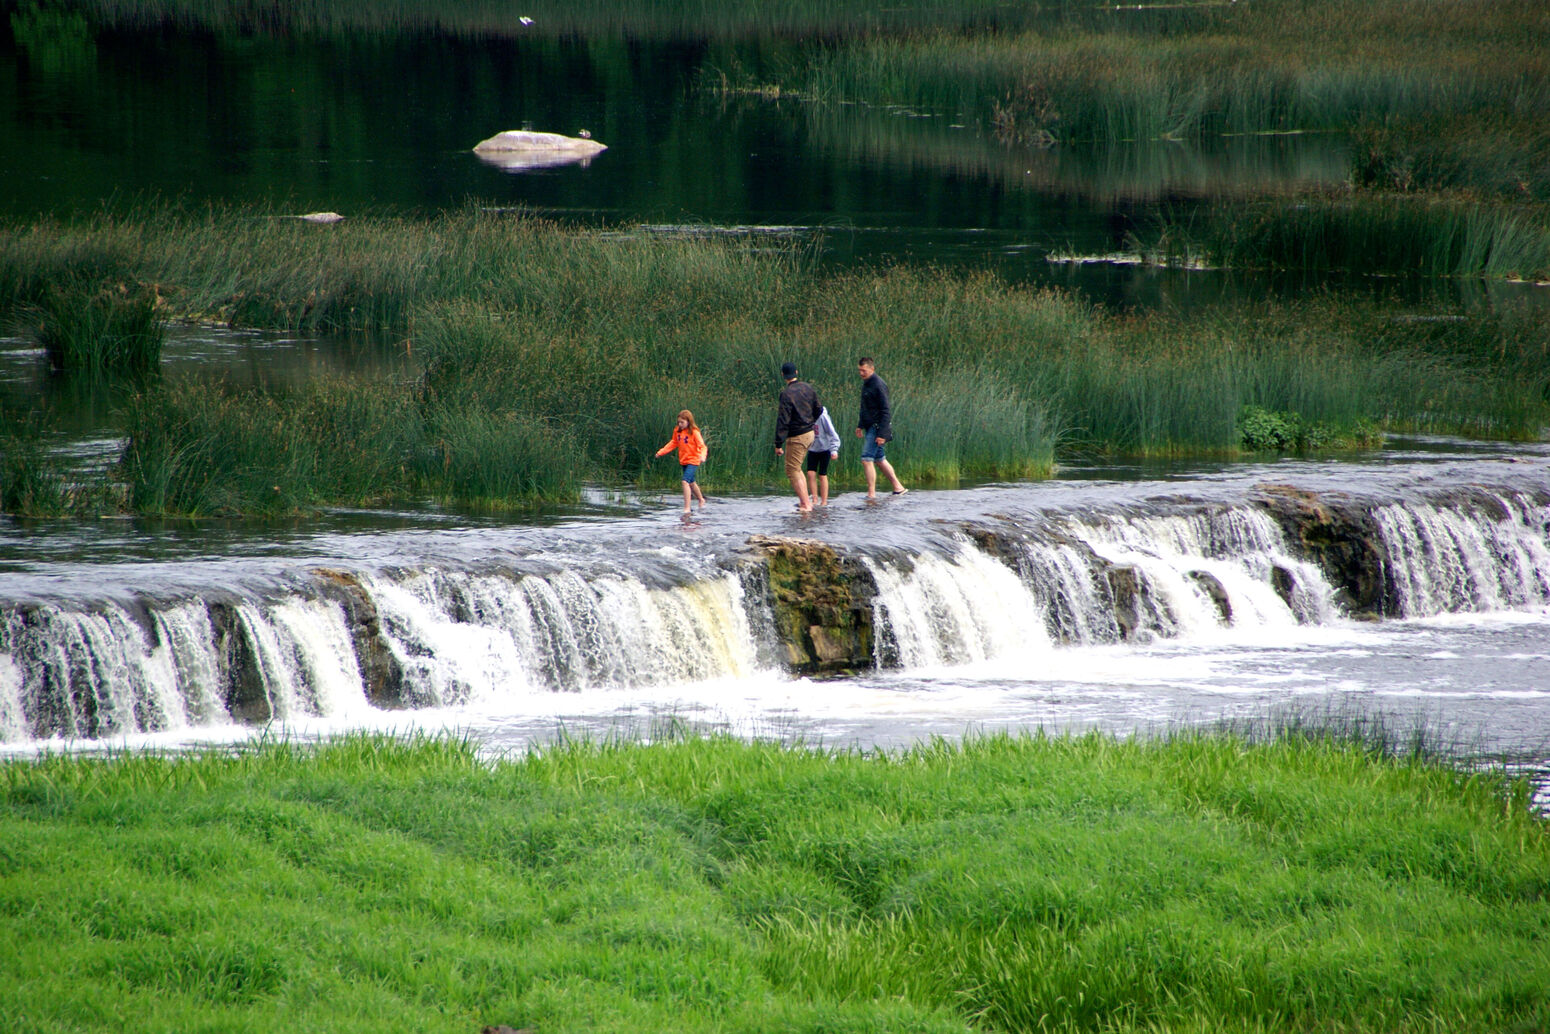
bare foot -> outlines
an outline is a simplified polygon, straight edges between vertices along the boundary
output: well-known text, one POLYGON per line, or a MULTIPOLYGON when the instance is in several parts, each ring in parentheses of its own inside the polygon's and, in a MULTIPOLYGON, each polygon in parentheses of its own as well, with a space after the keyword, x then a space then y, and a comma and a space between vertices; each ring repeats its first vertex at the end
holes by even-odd
POLYGON ((901 488, 894 490, 892 494, 896 496, 902 495, 907 493, 909 489, 901 488))

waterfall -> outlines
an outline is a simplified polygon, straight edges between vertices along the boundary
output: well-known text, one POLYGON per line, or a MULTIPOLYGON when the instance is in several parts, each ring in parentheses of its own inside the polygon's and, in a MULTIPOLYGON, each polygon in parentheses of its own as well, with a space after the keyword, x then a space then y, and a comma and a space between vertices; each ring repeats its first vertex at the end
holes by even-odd
POLYGON ((1112 567, 1135 570, 1141 595, 1139 627, 1164 636, 1204 635, 1223 627, 1274 627, 1327 622, 1333 614, 1333 591, 1318 566, 1294 557, 1278 525, 1260 510, 1238 506, 1201 513, 1094 517, 1067 525, 1067 532, 1082 541, 1112 567))
POLYGON ((1014 650, 1035 651, 1050 646, 1043 616, 1034 597, 1014 571, 961 540, 954 555, 945 557, 926 553, 901 561, 866 560, 879 589, 873 616, 878 633, 877 659, 887 666, 918 668, 985 660, 1014 650))
POLYGON ((179 589, 154 597, 123 588, 98 600, 78 589, 65 598, 0 602, 0 743, 92 739, 222 725, 326 719, 360 723, 384 708, 507 707, 532 694, 626 690, 750 679, 772 668, 835 673, 865 668, 933 669, 1000 658, 1038 658, 1069 645, 1100 647, 1161 637, 1212 644, 1259 630, 1291 642, 1299 627, 1361 617, 1420 617, 1447 612, 1542 608, 1550 604, 1550 506, 1545 492, 1490 491, 1468 486, 1425 499, 1392 496, 1381 503, 1287 488, 1279 497, 1223 502, 1179 500, 918 521, 910 548, 880 548, 870 527, 859 544, 765 538, 799 545, 780 570, 755 541, 735 532, 704 551, 662 549, 657 538, 624 540, 634 547, 566 563, 550 552, 517 562, 478 558, 365 570, 286 567, 259 588, 233 589, 217 570, 201 593, 196 561, 179 589))
POLYGON ((416 573, 397 582, 377 576, 363 583, 379 608, 385 634, 420 702, 442 706, 507 697, 527 692, 632 687, 751 675, 760 665, 741 580, 731 572, 669 588, 652 588, 637 579, 611 575, 588 579, 568 570, 549 575, 473 574, 443 571, 416 573))
POLYGON ((1412 617, 1450 612, 1513 609, 1550 603, 1550 508, 1520 495, 1491 495, 1492 507, 1447 508, 1424 502, 1378 506, 1373 513, 1381 533, 1386 572, 1397 594, 1401 615, 1412 617))

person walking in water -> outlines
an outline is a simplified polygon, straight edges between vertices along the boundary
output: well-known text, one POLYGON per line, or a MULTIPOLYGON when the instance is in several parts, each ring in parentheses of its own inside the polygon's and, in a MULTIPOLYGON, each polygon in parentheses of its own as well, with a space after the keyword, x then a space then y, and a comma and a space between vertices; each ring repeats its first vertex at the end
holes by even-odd
POLYGON ((705 504, 705 498, 697 482, 698 466, 703 463, 708 453, 708 448, 691 411, 684 409, 679 413, 674 431, 668 443, 656 452, 656 456, 660 457, 677 449, 681 470, 685 516, 691 513, 691 495, 697 499, 701 509, 705 504))
POLYGON ((816 392, 811 385, 798 379, 795 363, 787 362, 782 365, 781 374, 786 386, 780 391, 775 436, 775 453, 783 456, 786 475, 798 499, 797 509, 803 513, 811 513, 812 505, 803 471, 804 460, 813 441, 821 407, 816 392))
POLYGON ((856 434, 864 440, 861 457, 867 485, 867 500, 876 499, 877 472, 880 468, 891 484, 893 496, 903 495, 906 491, 886 457, 885 446, 892 438, 891 409, 887 385, 875 371, 875 364, 873 358, 864 356, 858 360, 858 372, 862 380, 859 417, 856 434))
POLYGON ((814 506, 826 506, 829 498, 829 485, 828 468, 831 461, 837 459, 841 445, 841 439, 826 408, 821 406, 815 430, 815 439, 807 454, 806 461, 806 474, 808 494, 814 506))

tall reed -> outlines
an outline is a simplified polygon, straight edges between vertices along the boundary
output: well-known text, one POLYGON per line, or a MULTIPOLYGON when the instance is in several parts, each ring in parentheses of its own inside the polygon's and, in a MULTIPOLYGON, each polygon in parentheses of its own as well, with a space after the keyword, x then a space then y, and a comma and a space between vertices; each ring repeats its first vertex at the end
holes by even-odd
POLYGON ((45 289, 38 304, 25 309, 22 316, 48 357, 51 367, 57 372, 82 375, 93 378, 143 377, 158 371, 167 323, 158 310, 158 299, 153 288, 143 286, 131 289, 121 284, 103 289, 93 284, 66 284, 45 289))
POLYGON ((1311 195, 1225 207, 1164 225, 1157 250, 1166 261, 1203 262, 1235 268, 1293 270, 1318 276, 1336 271, 1368 273, 1417 274, 1436 277, 1477 276, 1550 280, 1550 214, 1519 204, 1407 196, 1403 195, 1311 195))

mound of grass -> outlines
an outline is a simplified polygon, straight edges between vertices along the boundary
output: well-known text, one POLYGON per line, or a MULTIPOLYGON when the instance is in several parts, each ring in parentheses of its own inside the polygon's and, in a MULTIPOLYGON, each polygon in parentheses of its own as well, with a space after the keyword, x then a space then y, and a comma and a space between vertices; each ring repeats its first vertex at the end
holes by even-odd
POLYGON ((1550 834, 1528 807, 1526 785, 1337 737, 1301 735, 1265 741, 1224 734, 1125 742, 1097 736, 996 738, 869 756, 712 739, 566 744, 487 765, 463 742, 352 737, 313 749, 275 743, 234 755, 9 761, 0 770, 0 1016, 11 1030, 470 1031, 495 1022, 547 1031, 1408 1031, 1540 1029, 1550 1018, 1550 909, 1544 893, 1550 834))
POLYGON ((43 290, 41 300, 24 316, 55 371, 98 379, 146 377, 158 371, 167 323, 158 311, 156 292, 151 287, 108 286, 66 284, 43 290))

